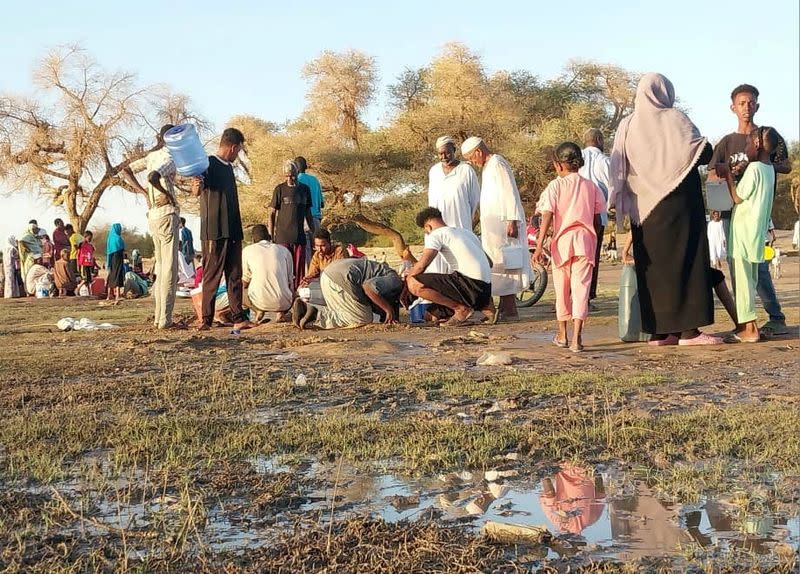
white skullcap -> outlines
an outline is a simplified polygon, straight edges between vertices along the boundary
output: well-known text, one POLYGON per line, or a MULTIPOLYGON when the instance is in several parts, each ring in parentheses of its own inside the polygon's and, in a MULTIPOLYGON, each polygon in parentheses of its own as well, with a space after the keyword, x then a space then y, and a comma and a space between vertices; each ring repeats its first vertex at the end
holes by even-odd
POLYGON ((286 160, 283 164, 283 174, 288 175, 299 172, 296 165, 292 160, 286 160))
POLYGON ((436 139, 435 150, 437 151, 441 148, 447 144, 451 144, 455 145, 453 138, 449 136, 443 136, 436 139))
POLYGON ((473 152, 477 148, 484 142, 480 137, 472 136, 467 139, 462 143, 461 148, 461 152, 462 156, 466 156, 473 152))

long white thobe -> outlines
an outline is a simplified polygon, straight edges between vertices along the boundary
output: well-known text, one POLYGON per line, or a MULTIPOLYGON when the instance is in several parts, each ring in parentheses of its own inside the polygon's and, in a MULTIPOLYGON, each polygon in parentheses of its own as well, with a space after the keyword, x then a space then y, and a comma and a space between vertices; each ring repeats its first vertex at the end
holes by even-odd
MULTIPOLYGON (((517 245, 527 250, 525 216, 520 197, 511 166, 506 159, 497 154, 492 154, 483 167, 480 200, 481 241, 485 252, 489 255, 493 262, 502 261, 501 250, 505 245, 517 245), (516 221, 518 229, 517 238, 507 237, 507 225, 509 221, 516 221)), ((492 271, 492 294, 496 296, 514 295, 529 287, 532 273, 529 258, 525 256, 523 268, 511 271, 499 270, 497 263, 492 271)))
MULTIPOLYGON (((439 209, 447 226, 472 230, 472 221, 480 200, 480 189, 477 176, 473 168, 466 162, 461 162, 453 169, 449 173, 445 174, 442 162, 437 162, 429 171, 428 205, 439 209)), ((447 274, 452 271, 440 253, 427 268, 426 272, 447 274)))

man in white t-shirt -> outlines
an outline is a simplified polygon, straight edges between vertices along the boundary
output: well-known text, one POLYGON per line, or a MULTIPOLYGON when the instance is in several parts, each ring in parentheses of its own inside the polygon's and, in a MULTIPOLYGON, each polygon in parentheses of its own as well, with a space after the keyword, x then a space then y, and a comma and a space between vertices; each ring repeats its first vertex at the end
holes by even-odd
POLYGON ((266 226, 260 224, 253 227, 252 232, 253 243, 242 250, 243 284, 246 290, 250 308, 255 310, 255 323, 264 322, 265 313, 272 312, 276 313, 276 322, 285 322, 284 313, 290 309, 293 301, 293 261, 291 253, 284 247, 271 242, 266 226))
POLYGON ((496 321, 491 289, 491 264, 478 238, 471 230, 446 226, 441 211, 434 207, 427 207, 416 216, 416 224, 425 230, 425 248, 418 262, 406 273, 407 287, 411 294, 432 302, 428 312, 440 318, 450 317, 445 324, 449 326, 466 325, 474 311, 479 311, 488 318, 496 321), (451 273, 424 273, 428 266, 440 253, 446 261, 451 273))

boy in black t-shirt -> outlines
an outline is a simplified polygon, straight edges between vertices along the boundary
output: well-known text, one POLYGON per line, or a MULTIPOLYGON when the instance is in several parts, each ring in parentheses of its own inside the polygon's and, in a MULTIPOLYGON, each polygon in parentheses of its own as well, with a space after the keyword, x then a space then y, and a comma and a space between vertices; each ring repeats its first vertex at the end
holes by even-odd
POLYGON ((242 304, 242 245, 243 233, 236 181, 231 163, 236 159, 244 143, 244 136, 238 129, 228 128, 223 132, 217 154, 209 157, 209 167, 202 177, 191 178, 191 194, 200 198, 201 238, 203 254, 202 305, 202 323, 198 330, 209 330, 214 320, 216 293, 223 275, 225 276, 230 310, 235 329, 247 329, 254 325, 244 319, 242 304))
POLYGON ((297 181, 298 167, 291 161, 285 161, 283 171, 287 181, 275 187, 269 208, 268 227, 275 243, 282 245, 288 249, 292 255, 294 270, 294 290, 298 288, 304 278, 306 269, 305 254, 306 239, 303 225, 304 220, 313 234, 315 230, 314 220, 311 211, 312 204, 310 187, 297 181))

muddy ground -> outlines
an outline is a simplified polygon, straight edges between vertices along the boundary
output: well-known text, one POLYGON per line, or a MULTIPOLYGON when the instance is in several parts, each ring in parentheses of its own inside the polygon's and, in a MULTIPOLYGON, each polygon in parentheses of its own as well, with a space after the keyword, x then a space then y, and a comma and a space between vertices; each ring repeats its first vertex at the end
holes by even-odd
MULTIPOLYGON (((602 266, 600 295, 585 331, 586 352, 576 355, 551 345, 555 324, 551 290, 516 323, 451 329, 408 325, 303 333, 288 325, 267 324, 235 336, 223 327, 202 335, 192 331, 162 333, 151 328, 151 302, 145 298, 106 308, 96 300, 0 300, 0 571, 63 572, 127 571, 346 572, 713 571, 796 571, 800 534, 800 383, 797 370, 800 299, 798 257, 787 258, 776 287, 793 331, 788 336, 755 345, 685 348, 620 343, 616 335, 618 264, 602 266), (486 522, 547 527, 546 540, 497 542, 481 533, 486 522), (113 323, 117 330, 61 333, 54 324, 66 316, 113 323), (477 366, 479 355, 503 351, 512 355, 512 365, 477 366)), ((706 330, 722 334, 732 327, 718 307, 718 323, 706 330)), ((191 303, 179 299, 177 314, 191 317, 191 303)))

